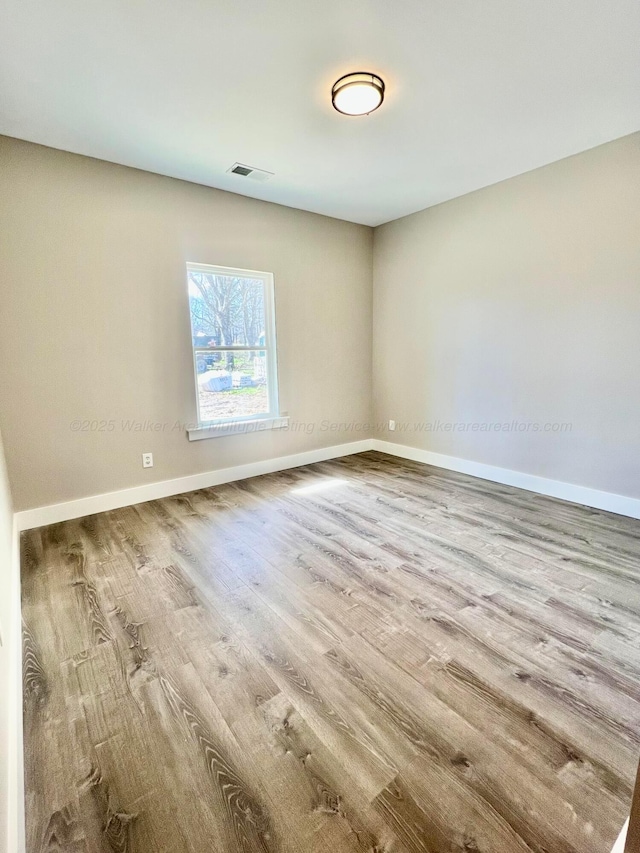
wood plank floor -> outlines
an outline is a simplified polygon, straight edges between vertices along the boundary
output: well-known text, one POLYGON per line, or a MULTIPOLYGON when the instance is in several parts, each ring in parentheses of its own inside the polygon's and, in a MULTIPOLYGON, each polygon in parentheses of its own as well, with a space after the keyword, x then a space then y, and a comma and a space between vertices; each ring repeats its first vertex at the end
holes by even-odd
POLYGON ((640 746, 640 522, 374 453, 367 453, 53 525, 23 534, 24 703, 28 853, 255 853, 469 853, 608 853, 629 811, 640 746))

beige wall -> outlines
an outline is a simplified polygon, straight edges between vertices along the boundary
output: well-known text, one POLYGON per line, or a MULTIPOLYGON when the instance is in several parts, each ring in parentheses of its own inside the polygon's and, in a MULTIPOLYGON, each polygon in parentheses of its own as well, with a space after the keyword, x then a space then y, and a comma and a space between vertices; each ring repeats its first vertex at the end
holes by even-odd
POLYGON ((15 506, 18 510, 331 445, 366 436, 348 429, 324 430, 321 422, 367 422, 371 416, 371 327, 372 229, 9 139, 0 137, 0 269, 2 273, 0 355, 0 415, 15 506), (186 260, 273 272, 275 276, 281 407, 293 421, 315 425, 314 433, 277 431, 189 442, 183 429, 172 430, 175 421, 190 422, 196 419, 185 268, 186 260), (114 432, 73 432, 72 423, 78 419, 115 421, 114 432), (122 421, 168 423, 168 433, 137 433, 120 429, 122 421), (142 470, 141 453, 154 452, 155 468, 142 470))
POLYGON ((425 449, 630 496, 640 495, 638 443, 640 418, 640 133, 375 229, 371 229, 0 137, 0 364, 0 417, 15 507, 19 510, 368 437, 367 429, 322 429, 323 422, 362 424, 372 419, 372 275, 374 280, 373 353, 374 420, 410 424, 394 433, 378 428, 377 436, 425 449), (313 428, 190 442, 175 423, 195 420, 185 266, 187 260, 274 271, 276 282, 281 403, 295 424, 310 424, 313 428), (71 425, 77 420, 114 421, 114 432, 75 432, 71 425), (166 432, 129 431, 123 421, 168 424, 166 432), (539 431, 494 431, 493 423, 538 424, 539 431), (139 455, 153 450, 156 467, 143 471, 139 455), (455 430, 426 431, 433 421, 456 423, 455 430), (571 424, 571 431, 545 432, 545 424, 571 424))
POLYGON ((416 447, 629 496, 640 495, 640 136, 636 134, 378 228, 374 238, 374 412, 376 421, 476 423, 507 422, 572 423, 571 433, 441 431, 378 432, 379 436, 416 447))
POLYGON ((9 753, 10 739, 16 735, 10 732, 11 709, 10 703, 14 698, 14 692, 11 687, 13 650, 11 642, 13 613, 10 606, 14 600, 13 547, 13 515, 1 435, 0 433, 0 853, 8 849, 8 827, 7 820, 9 789, 9 753))

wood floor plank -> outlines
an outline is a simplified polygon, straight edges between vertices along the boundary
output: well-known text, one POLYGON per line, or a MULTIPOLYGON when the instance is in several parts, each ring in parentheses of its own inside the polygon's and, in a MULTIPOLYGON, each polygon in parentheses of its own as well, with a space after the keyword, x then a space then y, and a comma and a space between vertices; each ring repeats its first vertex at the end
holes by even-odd
MULTIPOLYGON (((511 726, 502 721, 506 744, 490 743, 491 729, 486 726, 485 715, 489 713, 492 726, 496 724, 502 704, 497 696, 497 709, 488 701, 477 703, 471 714, 469 706, 459 702, 456 708, 447 692, 425 691, 399 667, 385 660, 360 638, 355 638, 348 644, 325 655, 340 671, 345 673, 407 737, 426 760, 421 766, 438 766, 438 778, 448 787, 455 784, 459 791, 458 799, 480 800, 520 838, 524 846, 539 851, 552 850, 568 853, 598 849, 601 839, 594 838, 591 818, 580 813, 586 799, 570 789, 570 801, 563 800, 569 777, 580 778, 580 772, 574 774, 574 765, 587 776, 592 776, 597 768, 589 763, 589 756, 573 754, 562 739, 554 739, 552 730, 547 730, 547 761, 537 761, 533 750, 523 755, 523 749, 509 749, 516 721, 520 719, 519 735, 525 739, 532 720, 512 715, 511 726), (541 826, 538 819, 541 814, 546 814, 549 825, 541 826), (567 823, 564 817, 570 806, 573 822, 567 823), (550 755, 550 746, 555 747, 555 755, 550 755), (526 764, 528 773, 521 772, 526 764)), ((621 791, 607 792, 611 801, 621 791)), ((482 690, 485 684, 479 680, 475 688, 482 690)))
POLYGON ((608 853, 629 811, 640 746, 640 522, 372 452, 211 488, 42 528, 21 535, 27 853, 452 853, 608 853))
POLYGON ((249 590, 242 594, 234 593, 225 604, 234 615, 237 630, 242 631, 248 645, 253 648, 264 662, 271 676, 284 694, 290 697, 309 725, 328 746, 348 773, 357 777, 371 799, 385 786, 398 770, 395 758, 403 762, 410 760, 414 753, 411 745, 400 738, 388 727, 375 720, 375 713, 362 702, 358 703, 356 693, 345 679, 333 677, 326 663, 321 656, 305 655, 298 636, 273 614, 262 608, 256 595, 249 590))
POLYGON ((257 712, 239 719, 233 727, 241 742, 251 743, 259 754, 257 768, 263 775, 270 791, 277 779, 278 797, 286 799, 285 813, 291 826, 290 835, 299 837, 297 850, 352 849, 368 853, 372 850, 400 853, 407 853, 393 832, 370 806, 370 800, 357 778, 346 773, 329 748, 324 744, 297 710, 294 701, 282 692, 258 708, 257 712))

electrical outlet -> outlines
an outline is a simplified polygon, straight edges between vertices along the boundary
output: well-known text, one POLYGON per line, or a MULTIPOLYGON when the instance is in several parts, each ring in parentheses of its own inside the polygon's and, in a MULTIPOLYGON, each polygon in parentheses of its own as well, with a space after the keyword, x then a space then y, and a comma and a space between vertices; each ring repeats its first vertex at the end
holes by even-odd
POLYGON ((396 427, 396 424, 395 420, 389 420, 388 425, 389 430, 391 431, 395 431, 396 427))
POLYGON ((153 456, 152 452, 142 453, 142 462, 143 468, 148 468, 153 467, 153 456))

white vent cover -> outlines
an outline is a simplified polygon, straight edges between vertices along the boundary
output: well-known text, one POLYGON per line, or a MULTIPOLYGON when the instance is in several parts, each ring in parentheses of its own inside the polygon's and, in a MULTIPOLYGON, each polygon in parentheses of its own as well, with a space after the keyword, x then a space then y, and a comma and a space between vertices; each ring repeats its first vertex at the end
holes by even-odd
POLYGON ((264 182, 270 179, 275 174, 268 171, 245 165, 247 164, 235 163, 226 172, 241 177, 260 182, 264 182))

